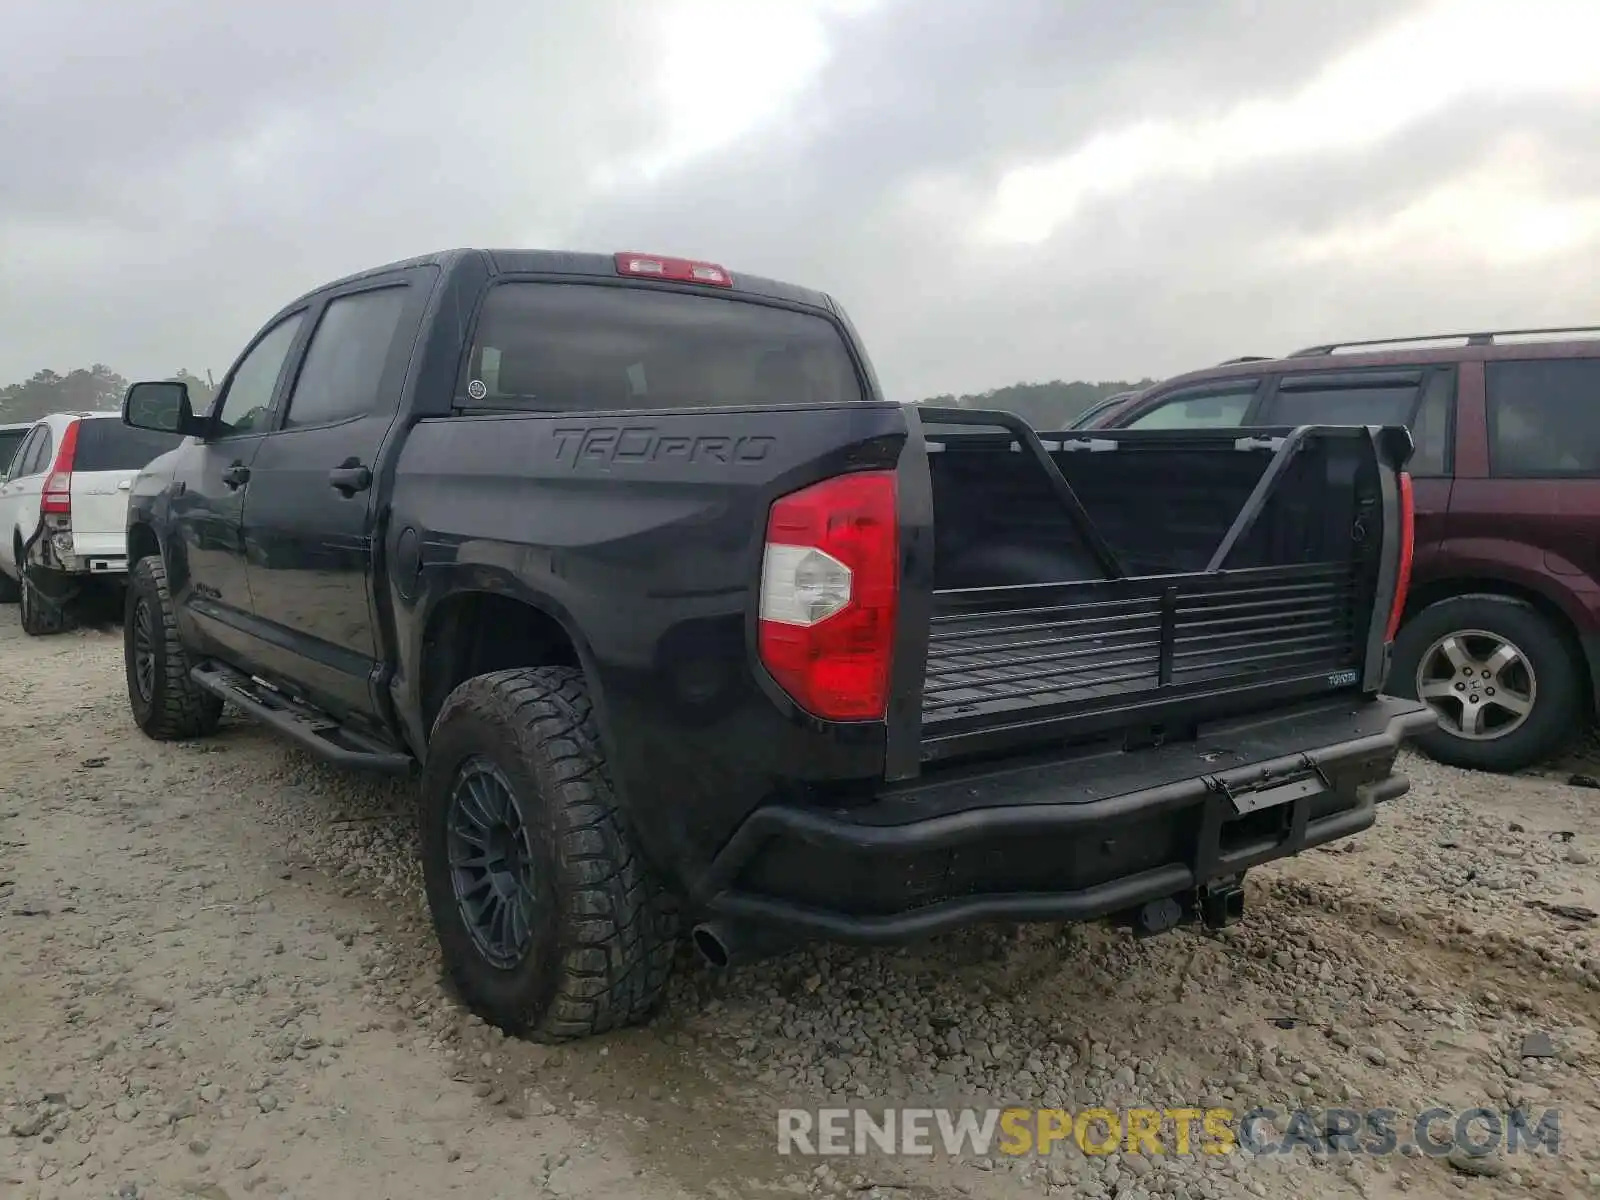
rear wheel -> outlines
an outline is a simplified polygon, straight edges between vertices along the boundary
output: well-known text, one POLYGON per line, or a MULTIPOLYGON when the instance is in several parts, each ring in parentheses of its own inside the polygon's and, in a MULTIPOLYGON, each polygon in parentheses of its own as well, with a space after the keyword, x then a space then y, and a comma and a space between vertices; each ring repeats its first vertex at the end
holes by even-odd
POLYGON ((631 832, 614 798, 582 674, 568 667, 500 671, 468 680, 448 696, 433 729, 422 784, 421 841, 426 894, 448 973, 472 1010, 507 1031, 542 1041, 577 1039, 641 1021, 651 1013, 664 993, 676 943, 676 909, 634 847, 631 832))
POLYGON ((1403 626, 1394 645, 1389 691, 1424 700, 1439 715, 1439 726, 1416 738, 1420 747, 1434 759, 1453 765, 1493 771, 1515 771, 1535 764, 1558 752, 1576 728, 1582 709, 1582 679, 1577 650, 1548 618, 1521 599, 1485 594, 1456 597, 1428 606, 1403 626))
POLYGON ((75 621, 71 606, 72 588, 70 579, 60 573, 25 564, 21 569, 22 576, 19 590, 20 622, 24 632, 33 636, 47 636, 61 633, 73 628, 75 621))
POLYGON ((194 683, 189 674, 191 663, 178 635, 163 561, 155 555, 137 561, 130 573, 124 604, 125 669, 130 706, 136 723, 143 732, 156 740, 174 740, 209 735, 219 726, 222 700, 194 683))

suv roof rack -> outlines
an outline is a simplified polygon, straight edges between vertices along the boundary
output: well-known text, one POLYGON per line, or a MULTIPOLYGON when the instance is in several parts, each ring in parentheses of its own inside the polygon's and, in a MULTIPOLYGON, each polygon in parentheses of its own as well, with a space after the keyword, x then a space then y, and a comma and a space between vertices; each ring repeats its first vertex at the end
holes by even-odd
POLYGON ((1325 355, 1341 349, 1360 348, 1462 339, 1470 346, 1495 345, 1497 338, 1539 335, 1584 334, 1600 334, 1599 325, 1471 332, 1461 332, 1327 343, 1299 349, 1288 356, 1292 358, 1325 355))
POLYGON ((1270 356, 1245 355, 1224 360, 1217 365, 1222 366, 1253 362, 1271 361, 1270 356))

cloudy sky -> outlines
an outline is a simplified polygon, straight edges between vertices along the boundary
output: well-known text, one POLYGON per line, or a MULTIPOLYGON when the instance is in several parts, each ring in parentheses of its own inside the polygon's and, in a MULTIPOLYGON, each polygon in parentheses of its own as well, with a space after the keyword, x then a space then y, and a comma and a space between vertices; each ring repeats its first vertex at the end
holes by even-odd
POLYGON ((6 0, 0 49, 0 383, 100 360, 133 377, 208 367, 219 376, 270 311, 307 288, 358 268, 454 244, 634 250, 698 257, 831 290, 853 313, 893 398, 976 390, 1026 379, 1159 377, 1237 354, 1282 352, 1318 340, 1467 327, 1600 321, 1600 4, 1593 0, 673 0, 284 0, 248 7, 187 0, 6 0))

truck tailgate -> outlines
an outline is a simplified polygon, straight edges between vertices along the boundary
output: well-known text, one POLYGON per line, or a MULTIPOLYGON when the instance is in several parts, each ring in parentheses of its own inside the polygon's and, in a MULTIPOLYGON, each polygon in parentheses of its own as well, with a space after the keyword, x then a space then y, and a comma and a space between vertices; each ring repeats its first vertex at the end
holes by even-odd
POLYGON ((1395 587, 1401 525, 1398 472, 1410 450, 1404 431, 1359 427, 1189 433, 1119 431, 1114 438, 1041 438, 1011 414, 932 409, 922 412, 934 514, 935 549, 916 757, 921 763, 1045 742, 1116 734, 1133 744, 1189 737, 1196 722, 1329 693, 1377 692, 1386 664, 1386 626, 1395 587))

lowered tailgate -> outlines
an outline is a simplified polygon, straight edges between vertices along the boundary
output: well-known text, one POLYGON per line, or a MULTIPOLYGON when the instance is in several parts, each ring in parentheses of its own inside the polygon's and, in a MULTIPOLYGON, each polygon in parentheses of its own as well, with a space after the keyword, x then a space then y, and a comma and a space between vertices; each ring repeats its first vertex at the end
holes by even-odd
MULTIPOLYGON (((922 763, 1114 733, 1132 744, 1189 738, 1198 723, 1332 693, 1375 694, 1386 670, 1388 618, 1397 588, 1404 530, 1401 471, 1411 446, 1403 430, 1328 427, 1220 432, 1118 432, 1109 438, 1041 437, 1011 414, 932 409, 922 412, 934 510, 935 546, 916 760, 922 763)), ((909 770, 911 741, 902 727, 895 761, 909 770)))

